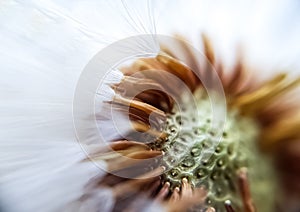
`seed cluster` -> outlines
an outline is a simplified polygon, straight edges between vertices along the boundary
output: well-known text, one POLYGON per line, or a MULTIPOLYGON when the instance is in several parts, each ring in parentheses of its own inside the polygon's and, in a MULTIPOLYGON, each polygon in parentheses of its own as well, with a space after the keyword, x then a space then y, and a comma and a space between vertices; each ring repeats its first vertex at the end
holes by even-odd
POLYGON ((163 143, 157 142, 155 149, 163 150, 165 153, 163 157, 163 164, 167 169, 163 176, 163 182, 169 182, 171 186, 171 191, 177 187, 181 188, 181 181, 184 177, 188 179, 192 186, 196 187, 203 186, 207 188, 208 192, 207 204, 211 205, 218 211, 224 211, 224 201, 230 200, 235 208, 239 208, 241 204, 237 187, 236 171, 243 167, 247 167, 252 160, 251 158, 255 157, 252 150, 258 134, 258 129, 256 123, 248 118, 242 117, 233 111, 229 111, 226 117, 226 123, 221 138, 216 133, 211 130, 212 114, 210 102, 208 97, 202 93, 198 92, 195 97, 198 112, 188 106, 190 104, 182 104, 186 107, 180 110, 176 106, 167 118, 165 131, 168 135, 163 143))

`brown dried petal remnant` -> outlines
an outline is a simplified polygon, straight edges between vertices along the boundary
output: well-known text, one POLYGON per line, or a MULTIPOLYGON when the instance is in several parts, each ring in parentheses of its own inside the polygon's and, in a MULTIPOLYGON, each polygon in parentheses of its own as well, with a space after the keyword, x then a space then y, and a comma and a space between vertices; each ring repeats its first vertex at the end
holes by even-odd
MULTIPOLYGON (((242 211, 253 212, 257 210, 271 211, 275 208, 269 202, 264 205, 258 204, 257 199, 268 198, 274 195, 271 191, 276 182, 273 173, 265 173, 267 169, 275 170, 272 164, 268 162, 260 151, 260 147, 270 152, 270 156, 274 157, 285 174, 279 175, 284 177, 292 175, 297 170, 299 176, 300 170, 299 165, 292 163, 292 167, 284 167, 280 157, 280 148, 283 143, 290 145, 300 140, 300 134, 298 130, 300 126, 300 118, 295 109, 275 118, 270 117, 277 111, 285 111, 287 107, 276 107, 272 104, 300 84, 300 78, 290 80, 286 73, 279 74, 263 84, 259 85, 248 70, 239 51, 236 65, 230 74, 225 74, 222 63, 217 59, 211 42, 207 36, 202 35, 204 50, 207 59, 206 64, 200 64, 200 59, 195 56, 192 49, 182 41, 176 51, 164 46, 161 53, 154 58, 143 58, 136 61, 130 66, 121 69, 125 76, 119 84, 111 85, 117 94, 110 103, 119 111, 123 112, 130 117, 135 130, 148 134, 155 138, 154 142, 149 143, 141 137, 133 141, 113 141, 107 150, 91 155, 96 160, 106 160, 110 171, 117 172, 124 169, 141 165, 146 170, 144 176, 148 178, 141 178, 131 180, 109 174, 100 184, 113 188, 115 195, 118 199, 116 208, 126 209, 134 199, 144 195, 152 201, 161 204, 169 211, 181 211, 205 209, 209 211, 242 211), (212 67, 216 70, 223 85, 228 106, 226 127, 221 141, 210 158, 203 161, 197 152, 207 152, 215 135, 209 129, 210 121, 209 98, 199 93, 206 93, 199 77, 209 81, 207 90, 211 88, 213 82, 212 67), (184 102, 183 89, 175 80, 166 78, 165 72, 173 75, 182 80, 195 97, 197 107, 202 113, 198 116, 192 115, 194 111, 189 111, 190 102, 184 102), (186 111, 179 111, 173 100, 180 98, 184 104, 186 111), (153 159, 154 163, 147 166, 136 159, 153 159), (180 54, 185 56, 190 67, 180 61, 180 54), (261 182, 269 184, 262 190, 256 190, 261 182), (161 164, 165 165, 167 169, 162 171, 161 164), (180 162, 174 166, 173 160, 180 162), (155 118, 150 121, 150 116, 155 118), (183 127, 183 131, 178 130, 183 127), (270 107, 274 108, 268 111, 270 107)), ((294 160, 294 156, 289 148, 282 150, 285 161, 294 160)))

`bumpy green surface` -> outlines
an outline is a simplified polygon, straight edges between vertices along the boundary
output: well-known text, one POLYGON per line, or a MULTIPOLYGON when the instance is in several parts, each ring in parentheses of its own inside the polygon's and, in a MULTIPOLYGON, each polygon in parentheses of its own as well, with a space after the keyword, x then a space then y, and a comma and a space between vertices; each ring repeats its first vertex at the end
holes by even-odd
POLYGON ((209 98, 200 90, 195 93, 195 98, 198 111, 187 102, 180 103, 185 106, 181 112, 176 106, 171 113, 168 114, 165 131, 168 135, 167 139, 162 143, 157 144, 156 148, 165 151, 163 162, 168 171, 163 176, 163 182, 170 182, 172 191, 176 187, 181 187, 181 179, 185 176, 194 187, 204 186, 209 190, 207 203, 215 207, 217 211, 225 211, 224 204, 224 200, 230 200, 235 208, 241 208, 241 203, 236 182, 236 171, 242 167, 249 167, 251 186, 254 195, 254 199, 257 199, 258 208, 263 207, 262 211, 270 211, 271 200, 264 195, 269 193, 273 183, 271 183, 270 165, 261 155, 256 149, 255 143, 259 132, 258 126, 252 119, 240 116, 236 111, 227 111, 225 128, 219 141, 217 134, 211 131, 212 113, 209 98), (259 202, 261 198, 265 199, 261 207, 259 202))

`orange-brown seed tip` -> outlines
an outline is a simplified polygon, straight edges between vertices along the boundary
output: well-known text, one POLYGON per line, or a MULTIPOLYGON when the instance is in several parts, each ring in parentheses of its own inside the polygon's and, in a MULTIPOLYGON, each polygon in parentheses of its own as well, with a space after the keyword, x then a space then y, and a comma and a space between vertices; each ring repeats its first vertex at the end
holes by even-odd
POLYGON ((180 191, 179 187, 176 187, 173 191, 173 192, 170 199, 171 202, 175 202, 179 200, 180 198, 180 191))
POLYGON ((170 184, 169 182, 166 182, 161 189, 157 195, 156 198, 157 201, 161 201, 165 199, 169 192, 170 184))
POLYGON ((182 181, 182 183, 188 183, 188 179, 187 178, 183 178, 182 181))
POLYGON ((235 212, 235 210, 233 208, 230 200, 226 200, 224 203, 225 208, 227 212, 235 212))
POLYGON ((182 180, 182 184, 181 195, 184 196, 189 197, 193 196, 193 191, 191 186, 188 182, 188 179, 187 178, 183 178, 182 180))
POLYGON ((239 187, 241 194, 244 206, 244 210, 247 212, 255 212, 256 210, 255 206, 252 200, 250 189, 250 187, 247 174, 247 168, 241 168, 238 172, 239 183, 239 187))
POLYGON ((239 174, 237 175, 241 178, 245 178, 247 175, 247 171, 248 171, 246 167, 243 167, 239 169, 237 174, 239 174))
POLYGON ((215 212, 216 210, 212 207, 208 207, 206 211, 209 212, 215 212))

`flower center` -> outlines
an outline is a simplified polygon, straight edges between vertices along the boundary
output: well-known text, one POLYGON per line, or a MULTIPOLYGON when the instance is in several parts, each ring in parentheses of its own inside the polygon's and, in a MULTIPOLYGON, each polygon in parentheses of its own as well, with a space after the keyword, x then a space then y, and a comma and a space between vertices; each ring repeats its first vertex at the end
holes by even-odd
POLYGON ((224 201, 230 200, 235 207, 240 207, 240 200, 237 185, 237 171, 242 167, 247 167, 251 165, 256 151, 255 143, 259 132, 257 124, 253 119, 241 116, 237 111, 229 110, 226 116, 226 121, 223 133, 221 139, 213 132, 211 131, 212 113, 209 97, 203 93, 203 89, 199 89, 194 95, 198 112, 193 109, 188 102, 183 102, 185 108, 180 110, 175 107, 171 113, 167 116, 165 131, 168 135, 164 142, 154 142, 154 149, 164 150, 163 163, 167 170, 162 177, 162 182, 170 182, 172 192, 176 187, 181 188, 182 178, 187 178, 190 184, 194 187, 205 186, 208 191, 207 203, 214 206, 218 210, 224 208, 224 201))

